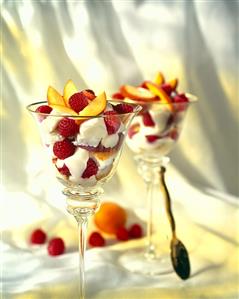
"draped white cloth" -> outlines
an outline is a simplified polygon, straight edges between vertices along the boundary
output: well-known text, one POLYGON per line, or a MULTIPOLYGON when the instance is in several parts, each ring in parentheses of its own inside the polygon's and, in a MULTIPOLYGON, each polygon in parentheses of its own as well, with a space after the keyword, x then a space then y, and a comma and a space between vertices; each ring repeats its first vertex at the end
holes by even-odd
MULTIPOLYGON (((90 88, 98 92, 104 89, 110 96, 122 83, 137 84, 144 79, 152 79, 157 71, 161 70, 168 79, 179 77, 179 89, 196 95, 200 101, 190 107, 185 123, 183 132, 179 142, 170 156, 172 165, 169 171, 172 192, 176 192, 176 187, 186 192, 184 204, 189 205, 191 199, 195 194, 189 192, 178 183, 184 175, 188 186, 192 185, 202 192, 213 189, 222 192, 238 196, 238 66, 238 22, 239 2, 234 0, 202 1, 152 1, 148 0, 108 1, 93 0, 89 1, 35 1, 1 1, 1 21, 2 43, 1 51, 2 83, 1 93, 3 101, 1 114, 2 120, 2 154, 1 161, 3 178, 1 220, 1 229, 12 232, 17 228, 32 227, 41 220, 52 218, 52 227, 60 216, 70 221, 64 210, 64 199, 60 193, 61 187, 49 172, 47 161, 41 148, 36 126, 24 107, 34 101, 45 100, 48 85, 52 85, 61 91, 67 79, 73 79, 79 89, 90 88)), ((130 208, 145 208, 144 189, 141 178, 137 175, 132 153, 125 147, 116 176, 106 185, 106 199, 115 200, 130 208)), ((14 259, 9 258, 14 269, 18 259, 7 234, 2 250, 10 254, 14 252, 14 259)), ((197 210, 203 219, 205 206, 197 206, 197 210)), ((25 262, 31 263, 31 259, 17 251, 25 262)), ((189 210, 193 212, 193 205, 199 202, 193 199, 189 210)), ((215 215, 214 223, 220 223, 219 216, 215 215)), ((226 201, 227 195, 220 196, 213 194, 215 198, 221 197, 226 201)), ((229 212, 226 207, 219 213, 229 212)), ((210 198, 203 203, 210 205, 210 198)), ((211 222, 207 218, 206 226, 211 222)), ((229 230, 223 225, 221 229, 229 230)), ((25 285, 31 287, 31 283, 25 285)))
POLYGON ((32 145, 25 140, 32 138, 33 130, 27 133, 27 118, 24 106, 35 100, 45 99, 47 87, 50 83, 61 91, 67 79, 72 78, 80 89, 87 87, 97 90, 105 90, 109 95, 118 89, 121 84, 128 83, 137 84, 144 79, 151 79, 158 70, 162 70, 168 78, 178 77, 180 81, 180 89, 189 91, 198 97, 199 102, 191 108, 181 140, 172 155, 172 160, 176 167, 190 179, 192 183, 208 186, 237 195, 238 187, 238 46, 238 1, 97 1, 22 1, 3 1, 1 14, 2 18, 3 50, 2 62, 3 104, 4 120, 3 124, 4 152, 3 166, 5 183, 8 188, 22 189, 26 186, 27 176, 25 166, 29 158, 28 148, 32 145))

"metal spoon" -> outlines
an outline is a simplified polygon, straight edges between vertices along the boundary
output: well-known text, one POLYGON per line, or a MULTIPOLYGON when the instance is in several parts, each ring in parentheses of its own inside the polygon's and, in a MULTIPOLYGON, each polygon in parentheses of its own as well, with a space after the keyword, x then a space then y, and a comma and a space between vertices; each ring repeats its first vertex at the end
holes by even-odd
POLYGON ((177 274, 180 278, 184 280, 190 277, 190 265, 189 256, 186 248, 182 242, 177 238, 176 233, 176 226, 173 214, 172 212, 170 195, 165 182, 165 176, 166 168, 162 166, 161 165, 160 175, 160 179, 162 191, 164 195, 165 202, 165 206, 168 219, 170 223, 172 233, 172 237, 170 245, 171 251, 170 256, 171 254, 171 261, 174 269, 177 274))

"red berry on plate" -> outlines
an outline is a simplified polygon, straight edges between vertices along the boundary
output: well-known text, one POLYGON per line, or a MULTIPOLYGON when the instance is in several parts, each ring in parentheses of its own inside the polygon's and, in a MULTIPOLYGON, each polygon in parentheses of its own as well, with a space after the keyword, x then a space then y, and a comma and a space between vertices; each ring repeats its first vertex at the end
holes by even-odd
POLYGON ((149 143, 152 143, 159 139, 159 136, 155 135, 147 135, 146 138, 149 143))
POLYGON ((101 247, 105 246, 105 240, 99 232, 92 232, 90 236, 89 237, 88 241, 89 245, 91 245, 93 247, 101 247))
POLYGON ((147 126, 151 127, 155 126, 155 124, 149 112, 148 111, 142 114, 143 120, 144 125, 147 126))
POLYGON ((68 139, 64 139, 66 140, 60 141, 55 142, 54 146, 53 147, 53 151, 56 157, 63 160, 64 159, 73 155, 75 151, 75 147, 68 139))
POLYGON ((120 119, 115 111, 107 111, 103 114, 105 115, 104 120, 107 130, 108 134, 111 135, 117 132, 119 128, 121 123, 120 119))
POLYGON ((98 170, 98 166, 94 160, 90 158, 89 158, 87 162, 87 164, 86 168, 83 173, 82 176, 82 178, 90 178, 92 176, 97 174, 98 170))
POLYGON ((129 229, 129 234, 130 238, 134 239, 139 238, 141 238, 143 233, 142 231, 142 227, 138 224, 133 224, 129 229))
POLYGON ((72 95, 69 100, 69 104, 72 109, 76 112, 78 113, 85 108, 88 104, 88 99, 84 92, 79 92, 72 95))
POLYGON ((60 120, 57 127, 59 134, 63 136, 63 137, 67 137, 74 136, 77 132, 78 134, 79 129, 79 125, 76 124, 75 120, 68 118, 64 118, 60 120))
POLYGON ((58 170, 61 174, 66 176, 70 176, 71 174, 67 166, 64 164, 64 166, 60 168, 57 168, 58 170))
POLYGON ((173 92, 173 90, 170 84, 166 83, 165 83, 160 86, 170 97, 172 90, 173 92))
POLYGON ((54 256, 60 255, 64 253, 65 249, 65 245, 63 239, 61 238, 54 238, 52 239, 51 239, 49 243, 47 248, 48 252, 49 255, 54 256))
POLYGON ((123 100, 124 98, 124 97, 121 93, 117 92, 119 93, 114 93, 112 96, 113 99, 123 100))
POLYGON ((30 242, 33 244, 44 244, 46 240, 46 233, 41 229, 37 229, 33 231, 30 237, 30 242))
MULTIPOLYGON (((49 113, 53 110, 52 109, 50 106, 46 105, 41 105, 43 106, 39 106, 36 110, 36 112, 46 114, 51 114, 49 113)), ((40 115, 39 113, 38 118, 40 122, 46 118, 46 116, 44 115, 40 115)))
POLYGON ((113 106, 113 108, 116 112, 121 114, 122 113, 129 113, 133 112, 134 108, 133 110, 133 106, 130 105, 125 103, 121 103, 123 104, 119 104, 115 106, 113 106))
POLYGON ((129 238, 129 234, 128 230, 124 227, 119 227, 116 232, 116 238, 121 241, 127 241, 129 238))

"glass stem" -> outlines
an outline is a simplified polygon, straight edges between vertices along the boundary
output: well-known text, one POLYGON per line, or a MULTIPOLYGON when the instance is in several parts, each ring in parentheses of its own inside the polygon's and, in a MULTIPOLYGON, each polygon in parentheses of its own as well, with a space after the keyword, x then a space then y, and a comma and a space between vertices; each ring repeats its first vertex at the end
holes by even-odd
POLYGON ((78 224, 79 244, 79 287, 80 299, 84 299, 85 297, 85 271, 84 259, 86 244, 87 229, 88 223, 88 216, 84 216, 75 216, 76 219, 78 224))
POLYGON ((101 188, 89 190, 86 192, 79 192, 78 190, 67 188, 63 189, 63 193, 66 197, 67 207, 67 211, 72 215, 73 215, 76 220, 78 225, 79 243, 79 285, 80 299, 85 299, 85 277, 84 273, 85 269, 85 262, 84 258, 86 246, 87 232, 88 221, 89 217, 93 215, 100 206, 100 202, 99 197, 103 192, 101 188))
POLYGON ((169 160, 170 159, 166 157, 154 156, 137 155, 135 159, 137 163, 139 173, 142 177, 146 185, 147 189, 146 199, 147 199, 147 210, 148 215, 147 224, 147 246, 145 252, 145 257, 148 259, 152 259, 156 258, 156 248, 152 238, 153 232, 153 225, 154 203, 154 199, 155 195, 154 192, 156 187, 158 188, 159 180, 159 176, 160 170, 162 166, 168 164, 169 160))
POLYGON ((153 226, 153 199, 154 181, 153 183, 152 181, 147 183, 147 208, 148 212, 147 227, 147 246, 145 254, 146 258, 152 259, 155 258, 156 253, 155 252, 155 247, 152 240, 153 226))

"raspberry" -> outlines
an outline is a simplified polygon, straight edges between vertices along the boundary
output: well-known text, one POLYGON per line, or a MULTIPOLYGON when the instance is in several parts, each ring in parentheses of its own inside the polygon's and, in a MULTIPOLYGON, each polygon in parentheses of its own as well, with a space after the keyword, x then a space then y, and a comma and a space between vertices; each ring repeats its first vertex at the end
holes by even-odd
POLYGON ((87 89, 83 91, 82 91, 85 96, 86 96, 89 101, 91 101, 96 97, 94 91, 91 90, 91 89, 87 89))
POLYGON ((51 239, 49 243, 47 248, 48 252, 48 254, 52 256, 56 256, 64 253, 65 249, 65 245, 63 240, 60 238, 54 238, 52 239, 51 239))
POLYGON ((63 175, 68 176, 72 175, 71 174, 67 166, 64 164, 65 165, 61 168, 57 168, 59 172, 63 175))
POLYGON ((174 114, 171 114, 168 119, 167 122, 167 127, 171 126, 174 122, 175 118, 174 119, 174 114))
POLYGON ((119 93, 114 93, 112 96, 113 99, 123 100, 124 98, 124 97, 121 93, 117 92, 119 93))
POLYGON ((142 114, 143 120, 144 125, 147 126, 151 127, 155 126, 155 124, 150 114, 148 113, 150 112, 144 112, 146 113, 142 114))
POLYGON ((107 131, 109 135, 116 133, 120 126, 121 122, 119 118, 116 114, 118 114, 114 111, 107 111, 103 114, 107 115, 104 118, 105 126, 106 124, 107 131))
POLYGON ((33 231, 30 238, 30 242, 33 244, 44 244, 46 240, 46 233, 41 229, 37 229, 33 231))
POLYGON ((189 102, 189 101, 185 94, 183 93, 179 93, 181 94, 177 94, 174 98, 174 101, 177 102, 189 102))
POLYGON ((142 237, 142 227, 138 224, 133 224, 129 229, 129 234, 130 238, 134 239, 142 237))
POLYGON ((103 247, 105 244, 105 240, 99 232, 95 232, 91 233, 91 234, 88 240, 89 244, 93 247, 103 247))
POLYGON ((63 160, 63 159, 67 159, 66 158, 73 155, 75 151, 75 147, 69 140, 65 139, 66 140, 60 141, 55 142, 54 146, 53 147, 53 151, 56 157, 63 160))
POLYGON ((148 89, 147 85, 148 81, 145 81, 141 83, 139 87, 146 88, 144 89, 148 89))
POLYGON ((154 135, 149 135, 145 136, 148 142, 151 143, 155 142, 159 137, 160 136, 154 135))
POLYGON ((67 118, 62 118, 58 124, 58 127, 57 127, 59 134, 63 136, 64 137, 69 137, 74 135, 79 131, 79 127, 73 119, 67 118))
POLYGON ((52 111, 52 108, 50 106, 46 105, 41 105, 43 106, 39 106, 36 110, 36 112, 48 114, 52 111))
POLYGON ((87 164, 86 168, 83 173, 82 176, 82 178, 90 178, 92 176, 97 174, 98 168, 98 167, 96 163, 93 159, 89 158, 87 162, 87 164))
POLYGON ((172 90, 173 92, 173 90, 170 84, 166 83, 165 83, 161 85, 161 87, 170 97, 172 90))
MULTIPOLYGON (((36 112, 40 113, 49 114, 52 110, 52 108, 50 106, 46 105, 41 105, 43 106, 39 106, 36 110, 36 112)), ((44 115, 38 115, 38 118, 40 122, 42 121, 47 117, 44 115)))
POLYGON ((80 92, 72 95, 69 100, 69 104, 70 106, 74 111, 78 113, 85 108, 88 104, 87 96, 83 93, 85 92, 80 92))
POLYGON ((116 238, 121 241, 127 241, 129 239, 129 235, 128 230, 124 227, 119 227, 117 230, 116 234, 116 238))
POLYGON ((170 137, 174 140, 176 141, 178 138, 178 131, 176 129, 172 130, 169 134, 169 138, 170 137))
POLYGON ((113 107, 116 112, 119 113, 130 113, 134 110, 132 106, 128 104, 122 103, 123 104, 119 104, 113 107))
POLYGON ((183 111, 187 108, 187 104, 189 101, 187 97, 186 98, 185 94, 182 93, 177 95, 173 98, 173 102, 178 104, 174 105, 176 107, 177 111, 183 111))

